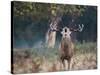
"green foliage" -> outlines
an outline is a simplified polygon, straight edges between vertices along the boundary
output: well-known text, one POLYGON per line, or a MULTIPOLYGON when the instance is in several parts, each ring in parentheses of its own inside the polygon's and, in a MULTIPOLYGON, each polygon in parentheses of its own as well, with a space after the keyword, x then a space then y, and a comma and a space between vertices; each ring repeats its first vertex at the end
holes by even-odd
POLYGON ((67 14, 67 13, 74 16, 78 16, 82 14, 82 12, 84 12, 86 8, 85 6, 76 5, 78 6, 74 5, 71 5, 73 6, 62 4, 64 5, 60 4, 51 4, 47 3, 47 4, 42 3, 38 3, 26 2, 16 2, 15 0, 14 5, 14 15, 17 16, 27 16, 25 15, 36 16, 43 17, 44 14, 45 17, 50 15, 50 14, 54 16, 56 16, 59 11, 62 15, 63 13, 67 14))

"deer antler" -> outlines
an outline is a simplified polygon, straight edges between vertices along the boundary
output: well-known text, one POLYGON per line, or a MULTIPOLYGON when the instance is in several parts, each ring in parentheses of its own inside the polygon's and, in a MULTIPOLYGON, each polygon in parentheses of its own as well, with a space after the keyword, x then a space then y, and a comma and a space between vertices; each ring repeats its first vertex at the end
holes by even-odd
POLYGON ((84 27, 83 23, 81 27, 81 25, 79 25, 79 32, 83 32, 82 31, 84 27))
POLYGON ((82 31, 84 27, 83 23, 82 25, 79 24, 77 29, 70 28, 71 31, 77 31, 82 32, 82 31))

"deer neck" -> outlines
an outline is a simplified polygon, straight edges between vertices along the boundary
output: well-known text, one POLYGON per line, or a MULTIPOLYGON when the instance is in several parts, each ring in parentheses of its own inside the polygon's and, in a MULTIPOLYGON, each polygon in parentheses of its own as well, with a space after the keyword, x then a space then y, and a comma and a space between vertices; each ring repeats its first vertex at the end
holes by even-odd
POLYGON ((66 42, 71 42, 71 37, 70 36, 68 37, 62 37, 62 40, 66 42))

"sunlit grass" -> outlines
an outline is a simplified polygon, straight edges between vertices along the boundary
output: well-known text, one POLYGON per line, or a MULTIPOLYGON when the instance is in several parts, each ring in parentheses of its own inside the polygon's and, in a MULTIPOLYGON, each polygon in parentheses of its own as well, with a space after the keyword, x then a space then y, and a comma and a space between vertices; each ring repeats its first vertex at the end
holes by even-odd
MULTIPOLYGON (((14 56, 13 54, 14 61, 13 65, 14 69, 14 73, 26 73, 41 72, 49 72, 58 71, 62 71, 62 68, 60 67, 59 56, 59 51, 57 47, 52 49, 48 48, 50 49, 43 47, 42 48, 38 48, 22 49, 15 49, 13 50, 14 54, 13 52, 14 56)), ((97 47, 96 43, 88 42, 90 43, 76 43, 75 46, 75 52, 73 57, 72 66, 71 70, 77 70, 92 69, 96 69, 97 67, 97 47)), ((67 67, 67 62, 66 65, 67 67)))

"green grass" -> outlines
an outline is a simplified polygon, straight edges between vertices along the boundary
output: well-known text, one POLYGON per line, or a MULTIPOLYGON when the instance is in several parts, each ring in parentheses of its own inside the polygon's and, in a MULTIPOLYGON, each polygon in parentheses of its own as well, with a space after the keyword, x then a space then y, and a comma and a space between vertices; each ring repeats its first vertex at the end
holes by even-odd
POLYGON ((97 44, 92 42, 87 42, 89 43, 81 43, 83 44, 79 43, 76 43, 75 46, 75 50, 76 54, 81 53, 81 54, 88 53, 97 53, 97 44))
MULTIPOLYGON (((76 43, 75 46, 75 50, 74 48, 75 54, 81 54, 92 53, 96 54, 97 52, 97 44, 94 42, 95 43, 91 42, 84 43, 86 42, 82 43, 76 43)), ((59 56, 59 48, 54 48, 52 49, 48 48, 50 49, 46 48, 40 48, 36 49, 32 48, 31 51, 33 54, 31 55, 37 56, 41 56, 39 57, 44 56, 48 59, 53 58, 55 58, 59 56)))

